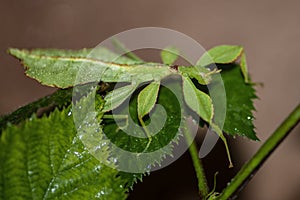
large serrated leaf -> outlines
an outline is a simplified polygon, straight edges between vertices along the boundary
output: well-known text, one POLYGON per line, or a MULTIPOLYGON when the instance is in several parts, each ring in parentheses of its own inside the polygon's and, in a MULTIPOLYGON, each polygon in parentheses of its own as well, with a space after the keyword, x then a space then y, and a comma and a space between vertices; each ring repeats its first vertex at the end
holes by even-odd
MULTIPOLYGON (((102 164, 89 153, 82 143, 77 134, 74 124, 70 108, 60 111, 56 110, 49 115, 39 119, 34 116, 19 126, 9 126, 3 133, 1 137, 0 148, 1 155, 0 169, 1 173, 0 182, 0 197, 7 200, 12 199, 126 199, 126 190, 123 186, 127 183, 121 177, 117 177, 119 172, 102 164)), ((108 152, 102 152, 104 156, 108 154, 108 152)))
POLYGON ((223 130, 227 133, 233 135, 240 135, 245 136, 253 140, 258 140, 258 139, 254 131, 253 119, 254 119, 252 112, 255 110, 253 103, 253 99, 257 98, 255 94, 254 85, 252 84, 245 83, 239 65, 232 64, 230 65, 222 66, 222 70, 223 69, 221 73, 225 88, 226 92, 227 106, 225 122, 223 130))

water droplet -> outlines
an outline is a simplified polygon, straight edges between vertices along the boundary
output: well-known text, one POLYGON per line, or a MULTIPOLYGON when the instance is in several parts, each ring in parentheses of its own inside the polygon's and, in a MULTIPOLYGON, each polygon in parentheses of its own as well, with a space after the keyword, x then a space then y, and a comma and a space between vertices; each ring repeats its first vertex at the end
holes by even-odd
POLYGON ((107 146, 107 142, 106 141, 101 143, 101 147, 107 146))
POLYGON ((96 194, 95 197, 98 198, 99 198, 105 194, 106 193, 102 190, 96 194))
POLYGON ((101 168, 101 165, 98 165, 95 167, 95 171, 100 172, 101 168))
POLYGON ((53 193, 59 188, 58 184, 54 184, 52 189, 51 190, 52 194, 53 193))
POLYGON ((146 169, 149 170, 151 170, 151 165, 147 165, 146 169))
POLYGON ((82 157, 81 153, 74 151, 74 153, 73 151, 74 155, 81 159, 83 156, 82 157))
POLYGON ((116 159, 118 158, 114 158, 113 161, 115 164, 116 164, 118 160, 116 159))

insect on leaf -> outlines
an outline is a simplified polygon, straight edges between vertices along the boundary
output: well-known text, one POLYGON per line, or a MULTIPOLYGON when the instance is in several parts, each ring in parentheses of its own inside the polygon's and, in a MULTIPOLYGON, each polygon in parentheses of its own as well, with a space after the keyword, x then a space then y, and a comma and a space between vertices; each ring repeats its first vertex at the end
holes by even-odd
MULTIPOLYGON (((155 76, 158 80, 176 72, 170 68, 160 64, 150 65, 152 66, 141 64, 121 64, 95 59, 94 58, 76 57, 71 56, 70 53, 65 53, 68 55, 60 57, 52 55, 56 52, 51 51, 50 56, 45 49, 46 54, 42 56, 40 51, 33 51, 14 49, 10 49, 9 53, 21 60, 26 69, 26 73, 28 76, 37 80, 43 84, 49 86, 61 88, 66 88, 82 84, 94 82, 133 82, 133 79, 137 79, 141 82, 145 82, 153 80, 155 76)), ((61 52, 63 50, 57 50, 61 52)))
POLYGON ((169 46, 171 47, 167 47, 161 51, 161 58, 164 64, 169 65, 173 64, 177 59, 179 54, 179 50, 177 48, 173 47, 169 46))
POLYGON ((132 95, 136 88, 137 88, 138 84, 136 84, 132 83, 132 84, 115 89, 108 93, 105 97, 105 102, 103 110, 105 112, 112 110, 116 108, 122 104, 126 99, 132 95))
POLYGON ((213 106, 211 98, 205 93, 197 89, 190 78, 186 76, 182 76, 183 82, 183 89, 184 99, 187 105, 194 111, 204 120, 210 123, 212 119, 213 115, 213 106))
POLYGON ((138 105, 137 110, 138 108, 138 114, 139 118, 142 118, 151 111, 155 104, 157 99, 159 90, 160 84, 159 82, 152 82, 147 86, 139 93, 138 98, 138 105))
POLYGON ((213 48, 204 53, 198 61, 196 65, 205 66, 206 66, 213 63, 222 64, 226 64, 231 63, 237 60, 242 53, 243 51, 243 47, 241 46, 226 45, 222 45, 213 48))

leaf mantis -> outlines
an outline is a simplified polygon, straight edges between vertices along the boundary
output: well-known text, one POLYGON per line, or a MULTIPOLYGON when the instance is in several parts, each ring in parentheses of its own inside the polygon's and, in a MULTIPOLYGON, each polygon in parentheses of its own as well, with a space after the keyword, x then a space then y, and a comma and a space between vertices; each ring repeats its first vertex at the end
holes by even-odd
POLYGON ((140 123, 144 129, 149 141, 146 148, 151 144, 151 135, 144 122, 143 117, 151 111, 156 103, 160 88, 160 82, 167 77, 175 75, 181 77, 184 100, 188 107, 211 126, 224 142, 230 165, 231 168, 232 164, 227 143, 221 129, 213 122, 214 112, 214 107, 211 97, 203 91, 199 90, 192 80, 196 80, 200 85, 208 85, 212 79, 213 75, 221 72, 216 69, 211 70, 205 66, 215 63, 225 64, 234 62, 241 58, 240 64, 245 82, 249 82, 246 60, 243 47, 239 46, 222 45, 211 49, 202 56, 195 66, 176 66, 172 65, 176 60, 180 52, 175 47, 168 47, 161 52, 161 56, 164 64, 154 63, 144 63, 139 59, 134 60, 122 58, 115 60, 103 59, 113 55, 105 49, 98 49, 98 55, 105 54, 106 57, 98 57, 88 56, 91 50, 85 49, 77 51, 47 50, 38 49, 33 51, 14 49, 9 49, 9 53, 21 60, 26 69, 26 74, 30 77, 36 79, 44 85, 61 88, 66 88, 91 82, 105 82, 109 83, 126 82, 131 84, 113 90, 105 96, 104 112, 108 112, 117 108, 136 91, 140 84, 145 83, 149 83, 138 95, 137 109, 138 117, 140 123), (84 75, 78 78, 78 73, 84 72, 84 75))

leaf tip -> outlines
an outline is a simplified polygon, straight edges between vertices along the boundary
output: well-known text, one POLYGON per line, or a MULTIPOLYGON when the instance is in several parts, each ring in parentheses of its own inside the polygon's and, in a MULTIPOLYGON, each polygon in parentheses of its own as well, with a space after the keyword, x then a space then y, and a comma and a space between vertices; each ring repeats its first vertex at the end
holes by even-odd
POLYGON ((6 51, 7 53, 13 55, 15 51, 19 51, 18 50, 17 48, 8 48, 6 51))
POLYGON ((16 48, 9 48, 7 51, 7 53, 19 59, 21 59, 23 57, 24 53, 24 51, 16 48))

